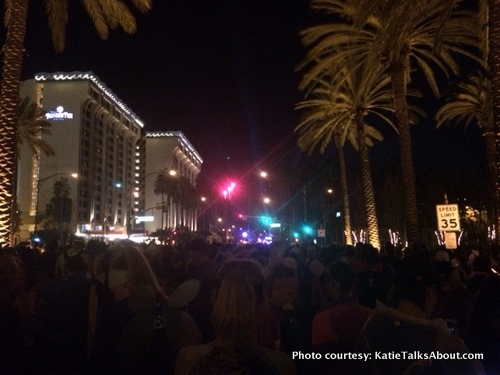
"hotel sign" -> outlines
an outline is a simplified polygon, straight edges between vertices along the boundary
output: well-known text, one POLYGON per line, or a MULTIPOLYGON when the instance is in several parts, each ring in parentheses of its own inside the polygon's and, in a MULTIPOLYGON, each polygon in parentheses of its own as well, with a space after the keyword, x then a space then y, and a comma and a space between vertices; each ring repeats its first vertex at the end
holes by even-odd
POLYGON ((135 220, 137 224, 143 222, 153 222, 154 220, 154 216, 137 216, 135 219, 135 220))
POLYGON ((49 120, 60 120, 73 119, 73 113, 66 112, 62 106, 58 106, 55 111, 49 111, 49 112, 45 114, 46 119, 49 120))

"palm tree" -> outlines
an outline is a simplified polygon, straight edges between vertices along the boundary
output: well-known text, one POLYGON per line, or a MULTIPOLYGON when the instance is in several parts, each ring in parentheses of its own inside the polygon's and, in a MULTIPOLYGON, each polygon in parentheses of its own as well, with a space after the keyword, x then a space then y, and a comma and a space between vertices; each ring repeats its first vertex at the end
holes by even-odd
MULTIPOLYGON (((301 122, 294 130, 299 133, 299 138, 297 144, 302 151, 306 151, 310 155, 319 146, 320 153, 324 153, 329 145, 333 142, 337 149, 340 174, 340 185, 342 193, 343 219, 345 241, 347 245, 352 245, 352 229, 350 215, 349 195, 348 190, 344 148, 347 137, 355 138, 352 134, 352 129, 334 125, 337 122, 335 116, 319 109, 309 109, 309 112, 305 114, 301 122), (327 117, 332 116, 332 118, 327 117)), ((328 99, 324 100, 318 99, 315 102, 318 107, 324 104, 325 108, 330 104, 328 99)), ((309 107, 305 100, 296 106, 297 109, 303 109, 309 107)), ((308 101, 311 106, 315 106, 312 99, 308 101)))
MULTIPOLYGON (((492 104, 495 150, 495 165, 500 162, 500 67, 500 0, 479 0, 479 6, 480 14, 485 34, 483 38, 484 43, 482 50, 487 61, 491 83, 492 104)), ((496 240, 499 241, 500 235, 500 210, 497 209, 500 207, 500 170, 495 166, 495 177, 493 181, 495 185, 496 233, 496 240)))
POLYGON ((61 239, 65 239, 69 235, 68 230, 68 224, 71 220, 71 188, 68 179, 63 177, 54 183, 53 188, 53 195, 46 207, 45 213, 45 217, 42 224, 45 230, 54 230, 58 232, 61 239))
POLYGON ((462 82, 455 85, 450 92, 446 102, 436 113, 436 127, 438 128, 444 124, 449 124, 453 122, 463 122, 466 127, 470 125, 475 119, 477 126, 481 129, 486 145, 488 166, 493 182, 495 179, 495 143, 493 119, 493 111, 491 81, 483 75, 479 75, 471 76, 468 82, 462 82))
MULTIPOLYGON (((5 0, 5 23, 7 30, 3 53, 2 80, 0 86, 0 129, 2 133, 0 140, 0 245, 12 245, 12 234, 10 229, 14 214, 14 198, 16 190, 16 179, 11 177, 16 175, 16 127, 19 114, 19 104, 20 85, 29 0, 5 0)), ((136 28, 135 19, 130 10, 121 0, 102 1, 98 0, 81 0, 82 3, 90 17, 100 37, 106 39, 110 29, 114 29, 120 26, 128 33, 133 33, 136 28)), ((44 2, 55 50, 61 52, 64 48, 66 27, 68 20, 68 12, 69 0, 45 0, 44 2)), ((147 12, 151 7, 152 0, 131 0, 133 6, 142 12, 147 12)))
POLYGON ((302 33, 304 44, 311 47, 303 65, 312 67, 304 77, 303 87, 329 73, 329 67, 349 66, 353 70, 371 58, 378 59, 387 67, 394 96, 394 107, 398 131, 407 235, 410 242, 420 241, 416 197, 416 190, 410 130, 410 115, 408 107, 407 94, 412 72, 420 69, 435 95, 439 91, 433 67, 437 67, 447 76, 449 72, 458 73, 459 66, 455 59, 456 55, 460 55, 478 59, 468 48, 477 46, 480 39, 480 26, 474 10, 463 9, 462 0, 313 0, 312 8, 341 17, 342 23, 336 17, 334 22, 305 29, 302 33))
MULTIPOLYGON (((377 61, 369 61, 355 70, 345 69, 343 74, 332 74, 335 78, 340 79, 340 83, 324 79, 317 83, 313 83, 312 93, 323 100, 319 101, 315 99, 299 103, 298 108, 304 107, 320 115, 316 118, 308 117, 296 128, 300 130, 302 124, 313 124, 317 121, 325 123, 325 119, 329 118, 333 121, 327 126, 340 129, 349 134, 350 143, 357 149, 360 160, 368 230, 368 240, 375 248, 380 248, 380 243, 375 201, 368 152, 368 147, 373 145, 373 140, 382 140, 382 134, 374 127, 366 123, 367 116, 372 115, 371 120, 380 119, 395 129, 393 122, 389 116, 393 112, 392 99, 392 92, 390 88, 390 79, 383 73, 384 67, 377 61)), ((303 145, 309 142, 308 138, 319 138, 316 130, 310 126, 306 131, 302 131, 300 141, 303 145)), ((342 181, 345 177, 341 177, 341 184, 346 187, 347 183, 342 181)))
MULTIPOLYGON (((51 124, 50 122, 43 120, 41 109, 36 103, 30 101, 30 97, 26 97, 21 100, 19 111, 20 111, 16 131, 16 148, 18 160, 21 158, 21 151, 24 144, 31 150, 34 157, 39 159, 42 152, 47 156, 54 156, 55 152, 51 146, 45 141, 41 139, 41 134, 51 134, 50 130, 51 124)), ((19 230, 21 223, 21 214, 17 201, 15 202, 15 215, 12 224, 12 234, 16 234, 19 230)), ((17 176, 12 177, 17 180, 17 176)), ((17 172, 17 167, 15 171, 17 172)))
POLYGON ((25 145, 30 149, 35 157, 39 159, 42 153, 48 156, 54 156, 56 151, 45 141, 40 138, 42 134, 51 135, 50 128, 52 124, 48 121, 44 120, 41 112, 41 108, 35 103, 30 101, 29 96, 22 99, 20 106, 20 112, 17 129, 17 150, 18 156, 20 159, 22 146, 25 145))
POLYGON ((466 127, 475 121, 477 125, 481 130, 485 143, 491 186, 491 194, 494 209, 493 216, 494 220, 497 220, 495 194, 495 188, 496 172, 495 159, 496 155, 495 148, 495 138, 491 84, 490 80, 482 74, 478 74, 470 77, 469 82, 462 82, 453 86, 448 95, 445 104, 436 112, 436 127, 438 128, 444 124, 448 124, 458 122, 462 122, 466 127))
POLYGON ((161 229, 164 230, 164 214, 169 207, 169 202, 177 199, 179 190, 178 185, 178 179, 164 170, 159 172, 155 181, 153 189, 155 195, 161 195, 162 199, 161 218, 161 229))
POLYGON ((179 180, 178 188, 179 188, 177 199, 177 203, 179 203, 181 212, 181 228, 184 228, 186 225, 185 221, 186 215, 188 211, 190 212, 195 209, 198 203, 198 196, 196 188, 186 176, 181 176, 179 180))

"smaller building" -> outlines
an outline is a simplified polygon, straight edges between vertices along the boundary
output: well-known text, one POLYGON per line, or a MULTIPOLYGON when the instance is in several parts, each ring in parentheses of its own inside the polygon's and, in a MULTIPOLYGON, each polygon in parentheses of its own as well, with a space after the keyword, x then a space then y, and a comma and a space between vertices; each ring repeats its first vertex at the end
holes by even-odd
POLYGON ((180 186, 182 180, 190 183, 192 187, 196 187, 196 181, 201 169, 203 159, 181 131, 170 131, 164 132, 158 131, 156 132, 147 132, 142 141, 142 152, 145 156, 144 163, 140 169, 143 173, 141 177, 142 183, 139 190, 142 194, 138 198, 137 205, 142 208, 138 211, 138 216, 147 216, 144 226, 145 233, 152 233, 160 229, 186 227, 193 231, 197 230, 197 219, 196 208, 173 191, 168 192, 169 186, 162 195, 155 183, 159 173, 163 173, 170 187, 180 186))

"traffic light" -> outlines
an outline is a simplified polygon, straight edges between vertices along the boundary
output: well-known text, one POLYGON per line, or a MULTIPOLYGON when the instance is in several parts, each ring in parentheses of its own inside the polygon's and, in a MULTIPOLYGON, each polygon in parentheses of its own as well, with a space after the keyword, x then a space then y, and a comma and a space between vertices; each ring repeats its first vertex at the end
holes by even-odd
POLYGON ((270 225, 272 221, 272 219, 270 217, 264 216, 262 217, 261 218, 261 222, 266 225, 270 225))
POLYGON ((312 228, 310 226, 304 225, 302 229, 303 229, 304 233, 308 234, 308 235, 312 234, 312 228))

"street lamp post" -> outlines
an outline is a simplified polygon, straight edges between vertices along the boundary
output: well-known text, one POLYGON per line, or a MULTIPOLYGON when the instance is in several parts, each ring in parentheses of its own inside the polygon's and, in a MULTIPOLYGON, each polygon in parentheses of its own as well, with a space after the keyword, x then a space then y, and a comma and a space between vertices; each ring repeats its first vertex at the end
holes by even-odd
MULTIPOLYGON (((154 209, 158 207, 154 206, 146 209, 147 205, 147 203, 150 201, 147 199, 146 192, 147 191, 146 186, 147 178, 153 175, 159 176, 157 175, 162 172, 160 171, 154 171, 149 173, 148 173, 144 176, 141 177, 140 186, 143 187, 142 195, 143 199, 141 203, 141 205, 140 210, 145 214, 150 210, 153 217, 155 216, 154 213, 154 209)), ((143 230, 144 235, 146 232, 146 222, 142 222, 143 230)))
POLYGON ((231 200, 236 184, 232 181, 229 186, 222 192, 225 201, 224 204, 224 224, 226 231, 225 230, 226 243, 227 243, 229 239, 228 232, 228 226, 227 228, 228 222, 227 218, 228 216, 228 209, 229 201, 231 200))
POLYGON ((73 178, 77 178, 78 174, 74 173, 60 172, 48 176, 37 181, 36 203, 35 208, 35 221, 34 225, 35 225, 34 231, 35 235, 36 235, 38 227, 38 216, 39 206, 40 190, 43 183, 53 177, 61 175, 69 175, 73 177, 73 178))
MULTIPOLYGON (((104 239, 107 235, 108 219, 108 206, 107 202, 108 198, 108 192, 111 188, 115 187, 120 189, 123 187, 122 186, 121 182, 115 182, 117 183, 109 182, 106 186, 104 193, 104 205, 103 230, 103 237, 104 239)), ((111 195, 111 212, 113 212, 113 192, 111 195)))
MULTIPOLYGON (((139 188, 136 184, 138 183, 134 180, 134 181, 129 180, 127 184, 126 198, 126 215, 125 215, 127 222, 126 227, 127 237, 129 238, 133 231, 135 227, 133 223, 135 218, 137 217, 136 213, 135 202, 139 197, 139 188)), ((144 177, 144 178, 152 174, 150 173, 144 177)))
POLYGON ((132 232, 132 221, 135 215, 133 212, 134 203, 133 192, 133 182, 129 180, 128 183, 127 197, 126 208, 126 219, 127 221, 126 226, 127 238, 129 238, 132 232))
POLYGON ((202 224, 202 229, 205 229, 205 205, 204 205, 206 201, 206 197, 202 196, 200 199, 203 205, 201 214, 202 224))
MULTIPOLYGON (((161 215, 161 230, 165 229, 163 225, 168 226, 169 216, 170 205, 172 197, 169 196, 168 191, 167 193, 167 202, 164 201, 164 196, 162 192, 162 196, 161 215)), ((177 171, 172 169, 170 169, 168 173, 169 177, 173 177, 177 176, 177 171)))

